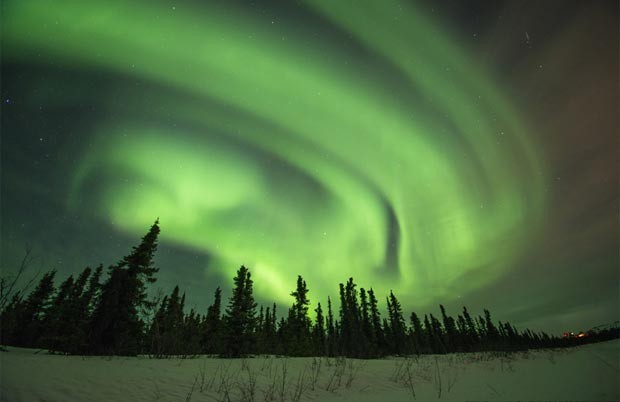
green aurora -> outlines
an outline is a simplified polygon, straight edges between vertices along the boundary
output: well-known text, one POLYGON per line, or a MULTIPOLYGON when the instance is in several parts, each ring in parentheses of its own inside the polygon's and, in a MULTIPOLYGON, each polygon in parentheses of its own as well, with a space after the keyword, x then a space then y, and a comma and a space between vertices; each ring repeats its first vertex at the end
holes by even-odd
MULTIPOLYGON (((352 275, 361 286, 371 286, 381 295, 393 290, 411 307, 447 302, 494 283, 524 258, 551 207, 546 190, 552 177, 536 127, 514 103, 498 77, 419 7, 390 0, 355 2, 309 1, 299 7, 327 29, 323 35, 312 35, 306 26, 221 2, 181 4, 147 1, 116 1, 94 2, 10 1, 3 5, 2 60, 25 65, 48 60, 56 69, 99 72, 151 84, 122 87, 113 93, 91 94, 104 109, 117 111, 90 124, 87 147, 78 148, 73 168, 67 173, 64 209, 75 216, 89 214, 133 237, 140 236, 157 216, 161 219, 163 240, 210 256, 203 270, 228 279, 242 262, 252 269, 259 298, 287 304, 296 274, 304 275, 315 299, 335 291, 334 284, 352 275)), ((69 90, 46 100, 52 104, 70 103, 86 91, 69 90)), ((208 280, 199 271, 195 280, 208 280)))

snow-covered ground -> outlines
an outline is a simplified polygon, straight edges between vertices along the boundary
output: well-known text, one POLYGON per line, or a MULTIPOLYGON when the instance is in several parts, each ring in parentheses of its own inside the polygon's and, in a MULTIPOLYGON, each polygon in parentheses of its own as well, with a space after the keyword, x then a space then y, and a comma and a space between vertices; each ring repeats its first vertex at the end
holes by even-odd
POLYGON ((9 348, 9 352, 0 352, 0 399, 7 402, 138 401, 186 402, 191 401, 372 401, 387 402, 442 399, 468 401, 524 400, 529 401, 619 401, 619 380, 620 340, 606 342, 560 351, 540 351, 510 355, 491 353, 466 354, 373 360, 258 357, 232 360, 203 357, 191 359, 171 359, 85 357, 53 355, 31 349, 9 348))

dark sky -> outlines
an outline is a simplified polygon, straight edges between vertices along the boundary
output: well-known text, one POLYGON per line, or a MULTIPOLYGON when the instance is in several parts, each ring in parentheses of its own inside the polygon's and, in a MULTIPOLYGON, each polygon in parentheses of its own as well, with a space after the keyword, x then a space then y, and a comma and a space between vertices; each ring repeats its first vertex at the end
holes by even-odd
POLYGON ((338 283, 353 275, 359 285, 386 295, 392 288, 407 310, 435 313, 440 302, 453 314, 465 304, 475 313, 489 307, 497 319, 545 331, 583 330, 619 319, 618 2, 535 1, 301 2, 172 2, 168 1, 40 2, 19 0, 2 2, 1 219, 1 275, 13 273, 28 246, 35 257, 29 272, 57 268, 60 279, 97 264, 110 265, 126 255, 157 217, 161 219, 158 286, 168 293, 176 283, 187 292, 188 303, 204 312, 218 284, 228 291, 235 268, 244 263, 252 269, 258 301, 288 304, 297 274, 307 279, 312 303, 336 296, 338 283))

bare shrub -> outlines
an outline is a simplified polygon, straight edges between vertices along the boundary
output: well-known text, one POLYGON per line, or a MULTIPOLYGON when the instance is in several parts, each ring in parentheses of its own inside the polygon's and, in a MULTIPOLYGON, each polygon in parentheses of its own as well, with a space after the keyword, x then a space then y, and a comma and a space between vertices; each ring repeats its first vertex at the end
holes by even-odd
POLYGON ((253 372, 245 360, 243 361, 247 364, 242 365, 242 371, 247 372, 247 382, 239 382, 239 389, 241 398, 240 401, 243 402, 254 402, 256 393, 257 373, 253 372))
POLYGON ((441 372, 439 368, 438 356, 435 356, 435 363, 434 382, 435 388, 437 392, 437 395, 438 399, 441 399, 442 393, 442 381, 441 372))
POLYGON ((288 359, 284 359, 281 366, 281 378, 279 390, 280 402, 284 402, 285 401, 286 393, 286 380, 288 373, 288 359))
POLYGON ((199 390, 201 393, 205 391, 207 384, 207 378, 206 361, 203 360, 202 364, 199 368, 198 374, 199 382, 199 390))
POLYGON ((232 388, 236 380, 237 374, 230 374, 230 364, 224 366, 220 366, 219 375, 219 382, 216 391, 217 394, 216 401, 221 402, 231 402, 231 394, 232 388))
POLYGON ((186 396, 185 401, 186 402, 190 402, 192 398, 194 392, 196 388, 198 381, 198 376, 195 376, 194 381, 192 384, 192 385, 186 396))
POLYGON ((390 380, 397 383, 401 382, 403 378, 403 376, 406 372, 406 366, 407 368, 410 364, 410 360, 406 357, 403 359, 395 361, 394 369, 393 370, 391 375, 390 376, 390 380))
POLYGON ((322 363, 322 359, 320 358, 315 358, 314 357, 310 366, 309 377, 309 385, 311 390, 314 391, 320 374, 322 363))
POLYGON ((264 401, 266 402, 270 402, 275 401, 276 384, 277 380, 277 376, 273 376, 273 378, 270 377, 271 381, 268 382, 264 390, 263 391, 264 401))
POLYGON ((299 402, 306 387, 305 381, 306 375, 306 370, 305 367, 303 371, 299 373, 297 380, 294 385, 294 387, 291 392, 291 401, 294 402, 299 402))
POLYGON ((413 399, 415 400, 416 398, 415 388, 414 386, 413 373, 411 361, 408 362, 410 363, 406 365, 405 373, 406 375, 404 383, 405 386, 411 394, 413 399))
POLYGON ((361 361, 356 364, 354 360, 349 360, 347 364, 346 365, 347 373, 346 377, 345 386, 348 390, 350 388, 353 382, 357 376, 359 372, 359 371, 364 365, 361 361))
POLYGON ((337 357, 333 363, 333 368, 325 389, 332 392, 341 386, 342 379, 346 366, 346 359, 343 357, 337 357))

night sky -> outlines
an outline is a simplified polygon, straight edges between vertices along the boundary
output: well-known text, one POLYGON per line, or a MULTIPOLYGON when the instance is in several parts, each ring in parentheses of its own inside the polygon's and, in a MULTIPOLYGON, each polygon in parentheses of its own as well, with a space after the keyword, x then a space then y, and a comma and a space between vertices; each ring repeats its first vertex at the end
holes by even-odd
POLYGON ((545 331, 583 330, 619 319, 618 1, 445 1, 319 1, 296 2, 54 1, 2 1, 1 251, 3 275, 14 271, 29 245, 35 257, 29 272, 56 268, 60 280, 89 266, 113 264, 129 252, 158 216, 162 231, 157 259, 158 286, 168 293, 176 283, 187 292, 188 304, 204 313, 218 284, 228 293, 235 270, 244 263, 252 270, 258 301, 288 306, 298 273, 307 280, 312 303, 337 297, 338 285, 352 275, 358 284, 384 295, 393 289, 407 311, 437 313, 439 302, 453 315, 465 305, 476 314, 489 307, 497 319, 545 331))

